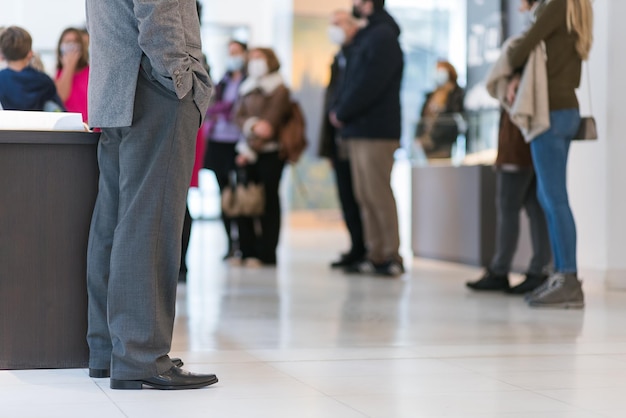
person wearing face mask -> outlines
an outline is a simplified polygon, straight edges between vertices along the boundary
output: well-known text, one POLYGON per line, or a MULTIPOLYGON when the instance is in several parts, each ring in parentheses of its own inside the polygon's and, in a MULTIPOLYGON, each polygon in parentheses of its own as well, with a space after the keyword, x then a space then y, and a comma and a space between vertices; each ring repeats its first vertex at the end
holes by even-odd
POLYGON ((459 131, 458 119, 464 109, 464 91, 457 83, 457 73, 454 67, 449 62, 441 60, 437 62, 435 79, 436 85, 435 90, 427 94, 421 113, 421 117, 417 127, 416 136, 428 159, 451 158, 452 145, 456 142, 459 131))
POLYGON ((545 283, 530 294, 527 299, 531 307, 582 309, 585 305, 582 284, 578 276, 577 259, 577 234, 575 221, 569 202, 567 186, 567 164, 570 145, 577 133, 581 121, 576 90, 580 84, 582 60, 588 60, 593 41, 593 8, 590 0, 544 0, 536 11, 536 22, 506 52, 508 64, 514 70, 532 69, 529 58, 541 44, 545 45, 545 62, 547 77, 547 92, 549 108, 549 129, 531 139, 530 145, 537 181, 537 194, 546 216, 554 262, 554 272, 545 283))
MULTIPOLYGON (((204 155, 204 167, 213 171, 221 193, 228 186, 230 173, 235 169, 236 145, 241 135, 241 131, 234 118, 234 108, 239 98, 239 89, 246 75, 247 44, 232 39, 228 45, 227 71, 216 87, 215 91, 214 102, 207 112, 207 116, 203 126, 203 133, 207 140, 204 155)), ((234 256, 236 249, 236 245, 231 234, 231 227, 234 220, 222 213, 222 219, 227 237, 228 247, 224 259, 228 260, 234 256)))
POLYGON ((257 218, 243 217, 238 219, 240 249, 242 262, 251 267, 263 265, 273 266, 277 263, 276 252, 280 231, 281 213, 278 189, 285 162, 279 155, 279 130, 287 120, 291 109, 290 93, 279 72, 280 64, 273 50, 268 48, 255 48, 250 51, 247 69, 248 77, 239 88, 240 97, 236 114, 236 120, 243 134, 236 148, 238 154, 236 158, 237 165, 245 169, 246 180, 264 185, 265 212, 257 218))
POLYGON ((57 70, 55 78, 55 83, 57 91, 68 112, 82 113, 84 123, 88 123, 88 116, 87 95, 89 80, 89 74, 88 49, 84 42, 84 38, 80 30, 76 28, 71 27, 64 30, 59 39, 57 47, 57 70))
MULTIPOLYGON (((496 231, 495 252, 489 266, 480 279, 465 284, 474 291, 504 291, 510 294, 522 295, 532 291, 547 281, 546 272, 552 259, 545 216, 537 197, 537 185, 530 148, 519 128, 512 121, 507 111, 503 108, 501 113, 498 143, 498 155, 495 163, 496 177, 496 231), (519 239, 520 213, 523 208, 526 212, 529 222, 533 255, 531 259, 523 282, 514 287, 510 287, 509 274, 519 239)), ((520 13, 533 13, 538 2, 532 0, 522 0, 520 13)), ((515 74, 513 78, 518 78, 520 74, 515 74)))
POLYGON ((393 18, 385 9, 385 0, 353 0, 354 14, 366 22, 356 35, 352 43, 343 79, 335 101, 329 114, 330 121, 340 132, 340 136, 347 144, 354 190, 361 214, 367 251, 364 258, 346 267, 344 272, 356 274, 374 274, 390 277, 397 277, 404 273, 403 260, 399 253, 399 234, 397 208, 390 181, 395 151, 399 148, 401 132, 401 114, 400 93, 404 64, 404 57, 399 42, 400 28, 393 18))
POLYGON ((330 122, 328 115, 337 98, 337 94, 340 90, 351 48, 351 44, 359 29, 359 22, 347 11, 342 10, 332 13, 328 33, 330 40, 340 48, 334 58, 331 68, 331 78, 326 91, 321 134, 319 155, 329 159, 335 172, 335 176, 343 217, 351 239, 351 247, 349 251, 341 255, 339 259, 331 264, 332 268, 346 267, 362 259, 366 253, 360 209, 356 201, 352 181, 350 162, 346 144, 341 138, 337 129, 330 122))

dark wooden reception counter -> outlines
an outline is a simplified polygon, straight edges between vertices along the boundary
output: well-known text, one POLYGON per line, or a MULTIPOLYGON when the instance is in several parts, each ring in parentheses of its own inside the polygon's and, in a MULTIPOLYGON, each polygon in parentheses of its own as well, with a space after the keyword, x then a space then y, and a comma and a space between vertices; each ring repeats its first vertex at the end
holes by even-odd
POLYGON ((88 349, 86 342, 87 319, 86 274, 86 252, 90 220, 97 193, 98 168, 96 154, 99 134, 79 132, 0 131, 0 369, 62 368, 87 367, 88 349))
MULTIPOLYGON (((412 249, 415 256, 478 266, 488 266, 495 250, 496 208, 495 204, 496 186, 496 176, 492 166, 439 166, 414 167, 412 171, 412 249)), ((525 272, 531 256, 531 249, 528 222, 525 215, 521 215, 520 235, 518 247, 512 266, 514 271, 525 272)))

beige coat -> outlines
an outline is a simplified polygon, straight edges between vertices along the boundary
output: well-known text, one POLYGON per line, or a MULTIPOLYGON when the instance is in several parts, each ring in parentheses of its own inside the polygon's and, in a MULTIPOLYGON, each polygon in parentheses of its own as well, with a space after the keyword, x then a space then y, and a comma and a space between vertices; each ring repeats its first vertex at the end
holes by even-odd
POLYGON ((487 78, 487 89, 490 95, 499 100, 501 104, 509 113, 514 124, 519 127, 526 141, 529 142, 550 128, 550 115, 548 89, 548 80, 546 66, 546 55, 543 41, 530 54, 523 71, 515 100, 512 105, 508 104, 506 97, 509 80, 516 70, 509 63, 507 51, 520 37, 513 37, 506 41, 502 48, 503 52, 492 68, 487 78))

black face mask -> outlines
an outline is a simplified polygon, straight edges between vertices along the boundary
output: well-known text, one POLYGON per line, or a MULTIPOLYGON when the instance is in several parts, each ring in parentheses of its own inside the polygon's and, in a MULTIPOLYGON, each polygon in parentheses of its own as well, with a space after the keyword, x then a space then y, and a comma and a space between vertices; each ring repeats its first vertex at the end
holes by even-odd
POLYGON ((357 6, 353 6, 352 13, 353 16, 358 19, 361 19, 363 16, 360 10, 357 6))

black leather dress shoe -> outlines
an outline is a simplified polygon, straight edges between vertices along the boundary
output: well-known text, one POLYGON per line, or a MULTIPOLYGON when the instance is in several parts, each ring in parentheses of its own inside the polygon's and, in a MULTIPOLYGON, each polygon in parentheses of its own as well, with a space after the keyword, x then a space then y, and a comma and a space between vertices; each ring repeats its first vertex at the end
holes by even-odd
POLYGON ((343 268, 348 267, 364 258, 364 253, 349 252, 347 253, 341 254, 339 259, 331 263, 331 269, 343 268))
POLYGON ((532 274, 527 274, 524 281, 518 285, 509 289, 507 293, 514 295, 523 295, 531 292, 542 285, 547 281, 548 277, 547 275, 539 274, 540 275, 532 274))
MULTIPOLYGON (((110 369, 103 369, 89 368, 89 377, 94 378, 109 378, 110 376, 110 369)), ((175 367, 182 367, 184 363, 183 362, 180 358, 171 358, 171 360, 175 367)))
POLYGON ((144 385, 155 389, 168 390, 173 390, 196 389, 211 385, 218 382, 217 376, 210 374, 194 374, 186 371, 178 367, 173 367, 165 373, 153 377, 137 380, 126 380, 110 379, 110 385, 111 389, 142 389, 144 385))
POLYGON ((467 282, 466 285, 469 288, 476 291, 508 291, 510 287, 508 279, 508 275, 498 275, 488 270, 487 270, 483 276, 479 280, 471 282, 467 282))

